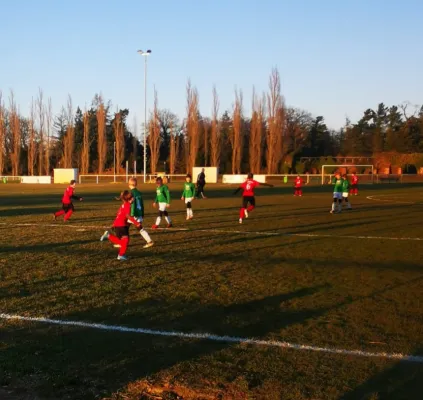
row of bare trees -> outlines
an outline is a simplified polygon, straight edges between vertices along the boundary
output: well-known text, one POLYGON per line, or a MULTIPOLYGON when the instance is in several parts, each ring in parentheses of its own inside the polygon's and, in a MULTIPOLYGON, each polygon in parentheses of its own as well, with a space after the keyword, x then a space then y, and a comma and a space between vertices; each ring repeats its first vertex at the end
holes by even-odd
MULTIPOLYGON (((222 167, 221 171, 239 173, 249 170, 255 173, 264 172, 271 174, 278 173, 288 154, 300 151, 308 139, 311 118, 308 113, 302 113, 286 107, 282 94, 279 72, 275 69, 270 73, 268 93, 260 95, 253 90, 251 117, 244 116, 244 102, 242 90, 235 90, 232 111, 220 114, 220 104, 217 90, 213 86, 211 118, 203 117, 199 110, 199 93, 189 80, 186 87, 186 115, 181 122, 169 111, 159 109, 158 94, 154 90, 154 105, 145 132, 147 132, 149 169, 153 174, 157 172, 160 160, 168 163, 168 172, 192 171, 193 166, 201 164, 222 167)), ((127 129, 125 119, 127 115, 120 110, 110 114, 110 104, 105 104, 102 97, 97 95, 90 110, 74 109, 70 95, 65 108, 53 121, 51 99, 45 102, 43 93, 40 89, 36 99, 32 102, 29 118, 24 121, 20 116, 13 93, 9 97, 9 108, 5 106, 0 92, 0 174, 5 170, 6 158, 12 173, 16 175, 23 171, 20 167, 21 151, 26 155, 28 175, 50 173, 50 164, 66 168, 79 167, 82 174, 91 172, 104 173, 115 157, 118 168, 131 156, 134 161, 141 158, 141 146, 134 134, 127 140, 130 133, 127 129), (53 135, 53 122, 56 130, 53 135)))

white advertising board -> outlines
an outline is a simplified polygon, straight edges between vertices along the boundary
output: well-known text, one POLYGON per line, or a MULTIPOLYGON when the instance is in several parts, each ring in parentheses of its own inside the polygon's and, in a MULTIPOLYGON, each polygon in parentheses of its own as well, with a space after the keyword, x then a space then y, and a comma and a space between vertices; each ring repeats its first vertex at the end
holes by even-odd
POLYGON ((194 183, 197 181, 198 174, 199 175, 203 168, 204 168, 204 172, 206 177, 206 184, 211 183, 217 183, 218 181, 218 168, 216 167, 195 167, 193 168, 192 179, 194 183))
MULTIPOLYGON (((242 174, 240 175, 223 175, 222 182, 222 183, 231 184, 239 184, 244 182, 247 178, 247 174, 242 174)), ((265 183, 266 181, 266 175, 254 175, 253 179, 261 183, 265 183)))
POLYGON ((67 184, 72 180, 77 180, 78 178, 78 169, 71 168, 67 169, 63 168, 64 169, 60 168, 58 169, 54 169, 54 183, 63 184, 63 183, 67 183, 67 184))
POLYGON ((30 184, 51 184, 51 176, 22 176, 21 179, 21 183, 30 184))

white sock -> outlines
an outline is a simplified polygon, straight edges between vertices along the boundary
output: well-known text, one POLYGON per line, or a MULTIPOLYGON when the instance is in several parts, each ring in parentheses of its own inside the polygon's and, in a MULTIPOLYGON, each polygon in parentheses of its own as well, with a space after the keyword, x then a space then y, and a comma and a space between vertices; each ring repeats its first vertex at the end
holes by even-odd
POLYGON ((166 222, 169 224, 171 224, 171 220, 169 216, 165 216, 166 222))
POLYGON ((190 209, 190 217, 193 217, 193 211, 194 210, 190 209))
POLYGON ((159 226, 161 222, 161 218, 159 215, 156 219, 156 224, 155 225, 159 226))
POLYGON ((187 213, 187 217, 190 217, 190 209, 188 208, 186 209, 187 213))
POLYGON ((332 211, 335 211, 335 204, 333 201, 332 206, 332 211))
POLYGON ((145 229, 142 229, 140 232, 141 235, 147 243, 151 242, 151 239, 148 233, 145 229))

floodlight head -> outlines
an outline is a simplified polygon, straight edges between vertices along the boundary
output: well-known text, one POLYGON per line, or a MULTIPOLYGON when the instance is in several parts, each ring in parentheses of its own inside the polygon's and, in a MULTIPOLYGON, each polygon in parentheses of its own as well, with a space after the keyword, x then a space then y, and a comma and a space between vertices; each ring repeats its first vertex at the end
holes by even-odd
POLYGON ((151 54, 151 50, 144 51, 142 50, 138 50, 137 53, 143 56, 147 56, 151 54))

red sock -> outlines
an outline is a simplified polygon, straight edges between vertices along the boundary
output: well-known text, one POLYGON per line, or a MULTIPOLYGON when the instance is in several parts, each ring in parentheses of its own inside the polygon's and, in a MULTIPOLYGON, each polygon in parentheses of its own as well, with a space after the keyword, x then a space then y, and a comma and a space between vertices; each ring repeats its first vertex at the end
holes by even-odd
POLYGON ((241 208, 240 211, 240 219, 243 219, 245 216, 245 208, 241 208))
POLYGON ((247 211, 250 212, 255 208, 254 206, 250 205, 249 207, 248 205, 247 211))
POLYGON ((298 191, 298 195, 302 196, 302 189, 299 189, 298 191))
POLYGON ((119 252, 119 256, 121 256, 125 255, 129 242, 129 238, 128 236, 124 236, 120 241, 121 246, 119 252))
POLYGON ((64 219, 66 221, 70 218, 73 213, 73 210, 69 209, 66 213, 64 219))
POLYGON ((121 244, 121 239, 120 239, 114 235, 110 234, 109 234, 108 238, 110 242, 112 242, 114 244, 121 244))
POLYGON ((64 210, 59 210, 61 211, 57 211, 55 214, 56 217, 58 217, 66 213, 65 212, 64 210))

